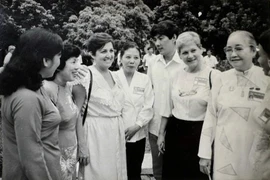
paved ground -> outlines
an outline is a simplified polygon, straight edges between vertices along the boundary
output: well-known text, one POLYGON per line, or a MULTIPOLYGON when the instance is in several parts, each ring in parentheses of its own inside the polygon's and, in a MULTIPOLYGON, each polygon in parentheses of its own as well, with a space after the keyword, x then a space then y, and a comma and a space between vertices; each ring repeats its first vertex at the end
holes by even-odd
POLYGON ((144 156, 144 160, 142 166, 142 174, 141 172, 142 176, 141 175, 142 179, 143 180, 154 180, 152 168, 152 157, 150 152, 146 152, 144 156))

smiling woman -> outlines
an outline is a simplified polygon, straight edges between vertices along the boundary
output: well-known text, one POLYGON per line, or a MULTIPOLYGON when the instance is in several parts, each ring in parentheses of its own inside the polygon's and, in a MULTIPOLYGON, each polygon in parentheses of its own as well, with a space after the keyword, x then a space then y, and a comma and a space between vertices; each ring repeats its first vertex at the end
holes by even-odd
POLYGON ((52 78, 49 79, 52 81, 45 81, 44 86, 52 102, 55 104, 59 111, 61 116, 61 122, 59 128, 59 142, 61 153, 60 162, 62 179, 68 180, 72 180, 75 175, 76 165, 78 158, 85 158, 87 163, 89 163, 88 151, 86 145, 84 138, 84 132, 82 128, 82 123, 80 113, 80 109, 78 108, 73 100, 72 93, 72 86, 68 82, 74 81, 77 75, 77 71, 79 68, 79 62, 78 58, 80 54, 80 49, 73 45, 69 45, 65 44, 63 49, 61 58, 60 59, 60 64, 57 69, 52 78), (79 154, 79 157, 76 156, 79 154))
POLYGON ((202 47, 199 35, 194 32, 188 31, 179 35, 176 41, 177 50, 180 57, 187 66, 183 69, 179 69, 172 82, 169 96, 170 102, 162 103, 160 111, 161 111, 162 119, 158 140, 159 149, 161 153, 164 153, 163 166, 163 180, 178 179, 191 179, 202 180, 207 179, 207 176, 203 174, 199 171, 199 159, 197 155, 201 130, 206 111, 210 89, 211 89, 209 76, 213 80, 220 72, 216 70, 213 70, 202 62, 202 47), (168 104, 173 104, 173 108, 169 108, 168 104))
POLYGON ((136 71, 139 64, 141 56, 140 51, 136 43, 132 42, 126 42, 120 52, 120 55, 122 66, 120 70, 116 72, 117 78, 125 93, 125 103, 122 114, 125 127, 126 148, 127 162, 127 167, 128 179, 132 180, 135 179, 140 179, 141 173, 141 168, 144 156, 145 149, 146 135, 146 127, 153 116, 153 108, 154 96, 152 86, 150 79, 147 75, 140 73, 136 71))
MULTIPOLYGON (((224 179, 231 180, 242 179, 249 180, 258 179, 258 164, 259 162, 258 155, 261 148, 269 150, 263 146, 257 146, 258 140, 256 133, 259 128, 255 123, 252 113, 262 102, 266 95, 266 88, 268 83, 267 78, 263 73, 262 68, 253 65, 252 60, 256 53, 256 43, 252 34, 246 31, 236 31, 229 36, 225 50, 226 56, 229 62, 234 68, 230 70, 223 72, 214 82, 201 134, 199 153, 201 169, 202 172, 207 173, 209 169, 213 151, 213 179, 224 179), (214 140, 214 148, 212 151, 212 144, 214 140)), ((266 119, 262 116, 261 124, 266 119)), ((266 143, 263 140, 261 145, 266 143)))
MULTIPOLYGON (((91 36, 86 45, 89 52, 94 61, 94 65, 89 68, 93 75, 92 90, 90 99, 88 105, 87 115, 84 126, 87 140, 87 146, 89 147, 90 161, 88 165, 81 168, 82 175, 85 180, 91 179, 98 180, 110 179, 111 180, 126 180, 127 178, 126 166, 125 143, 124 125, 122 118, 122 112, 125 100, 124 93, 116 79, 115 75, 109 70, 109 68, 114 60, 114 50, 112 37, 106 33, 96 33, 91 36)), ((90 82, 90 79, 86 80, 90 82)))

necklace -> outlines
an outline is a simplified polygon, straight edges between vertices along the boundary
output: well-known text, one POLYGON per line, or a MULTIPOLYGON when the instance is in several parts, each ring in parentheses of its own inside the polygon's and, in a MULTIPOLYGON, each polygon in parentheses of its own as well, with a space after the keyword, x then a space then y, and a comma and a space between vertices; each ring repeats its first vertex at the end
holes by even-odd
POLYGON ((188 72, 187 70, 183 70, 185 71, 183 86, 184 84, 183 88, 187 88, 190 90, 185 91, 179 89, 178 92, 179 90, 179 96, 183 97, 186 96, 191 96, 197 94, 198 86, 198 81, 197 83, 198 79, 196 82, 196 78, 201 77, 202 70, 199 70, 195 72, 188 72), (192 85, 191 89, 189 88, 189 84, 192 83, 192 85))

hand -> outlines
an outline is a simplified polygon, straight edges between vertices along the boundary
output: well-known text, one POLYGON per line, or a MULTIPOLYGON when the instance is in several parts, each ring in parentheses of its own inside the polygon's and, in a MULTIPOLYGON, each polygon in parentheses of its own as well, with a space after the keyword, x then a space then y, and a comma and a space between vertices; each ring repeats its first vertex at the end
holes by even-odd
POLYGON ((210 173, 211 169, 210 171, 211 163, 211 159, 207 159, 201 158, 199 162, 200 167, 200 171, 205 174, 209 175, 211 172, 210 173))
POLYGON ((86 166, 88 163, 89 165, 90 159, 88 149, 85 145, 79 145, 78 148, 78 160, 80 164, 86 166))
POLYGON ((76 76, 77 74, 76 78, 78 79, 82 79, 86 77, 89 72, 89 71, 88 67, 84 65, 80 65, 78 69, 77 68, 77 72, 76 76))
POLYGON ((130 127, 125 130, 125 136, 126 140, 130 140, 140 129, 141 127, 138 125, 136 124, 130 127))
POLYGON ((159 151, 159 152, 163 154, 165 151, 165 139, 164 135, 159 134, 157 142, 158 147, 159 151))

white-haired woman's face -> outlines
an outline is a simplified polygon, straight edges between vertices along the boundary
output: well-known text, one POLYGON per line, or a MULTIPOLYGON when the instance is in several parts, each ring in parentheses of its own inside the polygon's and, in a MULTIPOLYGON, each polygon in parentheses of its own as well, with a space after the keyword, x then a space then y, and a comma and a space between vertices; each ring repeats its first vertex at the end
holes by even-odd
POLYGON ((178 52, 180 56, 180 57, 189 68, 193 69, 197 67, 201 62, 202 49, 198 47, 198 45, 194 42, 189 42, 185 44, 184 44, 181 49, 180 48, 178 52))
POLYGON ((251 67, 253 58, 255 57, 256 52, 250 46, 248 37, 245 36, 239 33, 235 33, 228 38, 227 45, 224 49, 226 56, 227 59, 232 66, 237 70, 241 71, 245 71, 249 69, 251 67))

